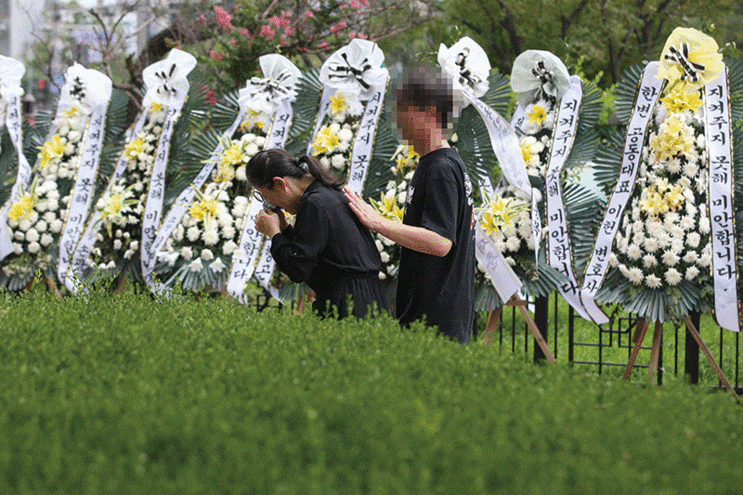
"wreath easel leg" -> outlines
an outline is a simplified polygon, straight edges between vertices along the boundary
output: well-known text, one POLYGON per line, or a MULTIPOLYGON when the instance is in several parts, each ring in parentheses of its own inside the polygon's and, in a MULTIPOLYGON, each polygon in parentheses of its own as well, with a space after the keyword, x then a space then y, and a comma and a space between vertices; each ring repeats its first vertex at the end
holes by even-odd
POLYGON ((688 315, 684 319, 687 329, 692 335, 714 369, 726 389, 727 389, 732 393, 735 398, 737 403, 740 404, 741 402, 740 398, 726 377, 723 371, 716 361, 703 341, 695 326, 691 321, 688 315))
POLYGON ((492 334, 494 333, 497 326, 500 321, 502 313, 502 307, 492 310, 488 311, 488 317, 485 330, 483 337, 482 343, 487 344, 491 343, 492 339, 492 334))

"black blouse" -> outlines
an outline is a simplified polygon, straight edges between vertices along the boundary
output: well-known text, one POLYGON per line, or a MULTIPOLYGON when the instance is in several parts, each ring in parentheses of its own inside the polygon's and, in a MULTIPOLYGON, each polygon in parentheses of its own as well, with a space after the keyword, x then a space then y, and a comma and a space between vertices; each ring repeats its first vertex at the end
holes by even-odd
POLYGON ((362 225, 350 209, 342 191, 326 186, 316 179, 307 188, 303 194, 294 224, 272 238, 271 253, 279 269, 295 283, 306 282, 318 295, 313 307, 322 315, 327 314, 326 305, 337 306, 340 317, 347 316, 346 302, 348 294, 353 297, 354 307, 353 314, 359 318, 366 314, 368 305, 375 303, 379 309, 387 309, 377 274, 381 266, 381 258, 369 229, 362 225))

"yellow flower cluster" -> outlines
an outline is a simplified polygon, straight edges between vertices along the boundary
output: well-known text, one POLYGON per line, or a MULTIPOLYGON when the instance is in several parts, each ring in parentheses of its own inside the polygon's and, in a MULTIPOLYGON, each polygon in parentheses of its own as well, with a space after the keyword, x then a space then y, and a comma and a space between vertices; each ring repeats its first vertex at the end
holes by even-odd
POLYGON ((223 182, 231 180, 235 177, 235 167, 247 162, 248 160, 243 151, 242 142, 240 141, 229 141, 226 143, 225 150, 221 156, 221 160, 217 166, 217 172, 214 181, 217 182, 223 182))
POLYGON ((31 191, 29 192, 22 192, 19 199, 9 208, 8 217, 11 221, 17 222, 23 219, 29 219, 35 205, 39 198, 31 191))
POLYGON ((533 111, 526 113, 529 118, 529 123, 534 123, 541 124, 547 118, 547 114, 545 110, 542 106, 537 105, 533 105, 532 110, 533 111))
POLYGON ((39 154, 40 161, 38 166, 45 170, 51 163, 63 157, 65 146, 62 142, 59 134, 55 134, 52 139, 44 143, 39 154))
POLYGON ((684 206, 686 198, 684 194, 684 188, 679 185, 669 185, 667 179, 661 179, 643 190, 639 204, 641 211, 650 216, 657 216, 672 211, 676 211, 684 206))
POLYGON ((141 153, 145 152, 146 148, 146 143, 142 137, 138 137, 125 145, 125 149, 124 153, 126 157, 129 162, 135 162, 138 158, 141 153))
POLYGON ((420 157, 418 153, 410 146, 401 145, 391 157, 396 160, 396 166, 393 172, 397 175, 404 175, 409 170, 414 170, 417 166, 420 157))
POLYGON ((513 197, 505 199, 499 196, 491 198, 488 204, 487 210, 482 212, 480 225, 488 236, 494 232, 514 225, 514 221, 519 213, 527 209, 527 205, 522 202, 516 202, 513 197))
POLYGON ((402 223, 404 211, 397 203, 395 194, 390 197, 383 192, 381 195, 381 201, 370 200, 373 206, 380 214, 386 218, 397 222, 402 223))
POLYGON ((330 126, 325 126, 316 135, 312 144, 314 155, 327 154, 333 152, 340 144, 340 139, 338 135, 334 133, 330 126))
POLYGON ((189 213, 193 218, 206 224, 217 215, 217 197, 207 197, 197 189, 195 190, 198 200, 193 202, 189 209, 189 213))
POLYGON ((677 113, 681 113, 688 110, 695 112, 703 104, 699 91, 688 92, 679 86, 675 86, 660 100, 671 114, 677 113))
POLYGON ((671 116, 660 125, 658 134, 651 137, 650 144, 651 152, 654 154, 657 161, 662 162, 666 161, 674 157, 680 157, 691 158, 695 141, 692 129, 686 125, 676 116, 671 116))

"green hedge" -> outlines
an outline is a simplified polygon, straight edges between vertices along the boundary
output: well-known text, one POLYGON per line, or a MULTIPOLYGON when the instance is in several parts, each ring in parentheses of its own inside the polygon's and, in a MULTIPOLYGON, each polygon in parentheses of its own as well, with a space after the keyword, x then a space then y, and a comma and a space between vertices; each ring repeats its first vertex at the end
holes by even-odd
POLYGON ((403 332, 389 317, 359 321, 322 320, 271 309, 261 313, 223 299, 195 300, 178 296, 158 304, 145 294, 128 293, 118 297, 95 291, 88 301, 54 298, 39 288, 28 295, 0 295, 0 493, 197 493, 324 494, 481 493, 526 494, 586 493, 701 494, 739 493, 743 483, 743 410, 725 392, 714 392, 670 379, 660 387, 585 374, 583 370, 530 364, 488 346, 455 344, 422 327, 403 332))

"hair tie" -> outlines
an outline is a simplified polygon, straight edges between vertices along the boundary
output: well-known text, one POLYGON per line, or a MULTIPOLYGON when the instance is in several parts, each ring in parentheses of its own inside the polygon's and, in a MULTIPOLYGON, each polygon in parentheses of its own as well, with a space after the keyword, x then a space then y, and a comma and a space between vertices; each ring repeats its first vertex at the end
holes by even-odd
POLYGON ((300 159, 295 158, 294 160, 294 164, 301 169, 305 171, 308 171, 308 166, 306 162, 307 161, 303 161, 300 159))

